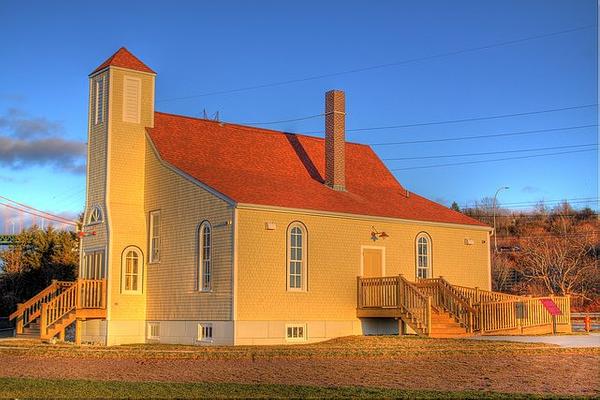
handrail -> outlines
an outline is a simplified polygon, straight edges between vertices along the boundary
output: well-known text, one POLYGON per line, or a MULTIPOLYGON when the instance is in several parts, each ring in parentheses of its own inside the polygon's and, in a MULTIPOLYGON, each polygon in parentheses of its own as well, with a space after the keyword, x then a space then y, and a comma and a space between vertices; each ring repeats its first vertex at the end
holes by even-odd
POLYGON ((485 333, 507 330, 520 329, 553 324, 553 318, 543 305, 540 300, 547 299, 552 299, 561 311, 562 315, 556 316, 555 321, 558 325, 570 325, 570 298, 567 296, 552 296, 550 297, 525 297, 518 300, 513 299, 494 302, 484 302, 477 305, 480 311, 480 332, 485 333))
POLYGON ((400 297, 402 306, 410 315, 414 317, 421 326, 423 333, 428 335, 431 331, 431 316, 432 298, 421 293, 416 285, 406 279, 401 275, 399 275, 398 280, 400 297))
POLYGON ((476 309, 474 308, 470 299, 466 299, 452 290, 452 285, 441 277, 439 278, 423 279, 417 282, 416 286, 432 297, 435 306, 439 306, 445 310, 470 332, 474 332, 476 320, 478 314, 476 309))
POLYGON ((56 289, 62 289, 63 287, 67 287, 73 284, 74 282, 52 280, 52 283, 47 287, 25 302, 20 304, 20 307, 16 311, 9 315, 8 319, 11 320, 24 313, 26 309, 30 309, 34 306, 38 305, 48 294, 53 294, 56 289))
POLYGON ((62 318, 63 316, 77 308, 77 301, 78 285, 73 285, 65 291, 47 303, 42 304, 40 328, 42 337, 45 336, 47 328, 62 318))
POLYGON ((17 319, 16 328, 16 333, 22 333, 24 327, 28 325, 33 321, 40 316, 42 305, 43 304, 51 300, 57 296, 67 288, 74 284, 74 282, 62 281, 53 280, 50 285, 24 303, 17 305, 17 310, 9 315, 9 320, 17 319))
POLYGON ((366 278, 357 277, 357 301, 359 309, 378 308, 395 308, 399 309, 413 319, 417 329, 426 334, 430 333, 431 319, 431 299, 420 292, 416 286, 401 276, 366 278))
POLYGON ((473 304, 477 303, 486 302, 494 302, 510 300, 522 300, 527 299, 527 297, 509 294, 481 289, 476 287, 474 288, 457 285, 452 285, 455 291, 465 298, 469 298, 472 299, 473 304))
POLYGON ((425 288, 429 286, 435 286, 439 285, 442 291, 446 292, 450 296, 457 302, 474 312, 475 308, 470 303, 469 298, 464 296, 458 291, 454 290, 454 286, 442 277, 437 278, 433 278, 421 279, 416 282, 415 285, 420 288, 425 288))
POLYGON ((48 330, 54 324, 61 320, 64 316, 73 311, 79 309, 103 309, 106 305, 105 297, 106 293, 105 289, 106 285, 105 280, 96 280, 78 279, 74 284, 70 286, 64 291, 49 301, 41 305, 40 329, 42 338, 46 338, 48 330))

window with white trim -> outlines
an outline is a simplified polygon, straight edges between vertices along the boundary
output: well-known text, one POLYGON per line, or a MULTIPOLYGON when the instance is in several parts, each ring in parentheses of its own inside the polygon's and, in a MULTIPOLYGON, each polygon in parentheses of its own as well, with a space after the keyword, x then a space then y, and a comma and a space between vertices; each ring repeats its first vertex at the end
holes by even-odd
POLYGON ((104 77, 98 77, 93 83, 94 103, 95 107, 93 115, 94 120, 94 124, 97 125, 102 123, 104 118, 104 77))
POLYGON ((307 240, 305 227, 300 223, 293 223, 288 227, 287 244, 287 288, 291 291, 301 291, 306 290, 306 273, 307 267, 306 246, 307 240))
POLYGON ((431 270, 431 239, 426 233, 422 233, 417 236, 416 249, 417 258, 416 262, 417 266, 417 278, 422 279, 426 279, 432 277, 431 270))
POLYGON ((159 339, 160 337, 160 323, 156 322, 150 322, 147 329, 148 331, 147 335, 148 339, 159 339))
POLYGON ((305 324, 287 324, 286 327, 286 340, 291 341, 302 341, 306 340, 307 336, 307 328, 305 324))
POLYGON ((80 277, 84 279, 92 279, 90 280, 104 279, 106 275, 105 260, 105 250, 103 249, 93 250, 84 250, 83 257, 83 261, 80 273, 80 277))
POLYGON ((210 291, 212 287, 212 229, 210 224, 208 221, 204 221, 199 227, 198 236, 198 260, 199 264, 198 269, 198 275, 199 279, 198 286, 199 290, 204 291, 210 291))
POLYGON ((89 214, 88 221, 87 220, 88 225, 90 225, 100 223, 103 221, 103 216, 101 208, 99 206, 95 206, 91 211, 89 214))
POLYGON ((136 247, 130 246, 125 249, 122 256, 122 292, 125 293, 140 294, 142 290, 142 268, 143 260, 141 252, 136 247))
POLYGON ((161 251, 160 253, 161 242, 160 238, 161 226, 161 218, 160 211, 152 211, 149 215, 149 221, 150 219, 149 228, 149 237, 149 263, 156 263, 160 261, 161 251))
POLYGON ((209 323, 201 323, 203 324, 198 324, 198 333, 197 340, 200 341, 212 341, 213 339, 213 325, 209 323))

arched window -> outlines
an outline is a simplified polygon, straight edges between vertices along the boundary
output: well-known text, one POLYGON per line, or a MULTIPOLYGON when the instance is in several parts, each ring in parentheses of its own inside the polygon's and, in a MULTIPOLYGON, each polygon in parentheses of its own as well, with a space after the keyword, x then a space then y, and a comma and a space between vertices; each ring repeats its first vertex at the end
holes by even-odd
POLYGON ((89 214, 87 223, 91 225, 92 224, 96 224, 102 222, 103 218, 102 211, 100 207, 98 206, 94 206, 90 212, 89 214))
POLYGON ((199 255, 198 259, 199 263, 198 270, 198 275, 199 281, 198 288, 202 291, 210 291, 212 286, 212 231, 210 223, 208 221, 204 221, 199 227, 198 240, 198 251, 199 255))
POLYGON ((417 278, 422 279, 426 279, 432 277, 432 271, 431 240, 428 234, 422 233, 417 236, 416 247, 416 253, 417 257, 416 261, 417 267, 417 278))
POLYGON ((131 246, 125 249, 122 254, 122 292, 127 293, 140 294, 142 291, 142 280, 143 258, 140 250, 137 247, 131 246))
POLYGON ((297 291, 301 291, 306 290, 307 272, 307 236, 305 227, 300 223, 293 223, 288 227, 287 243, 287 286, 288 290, 297 291))

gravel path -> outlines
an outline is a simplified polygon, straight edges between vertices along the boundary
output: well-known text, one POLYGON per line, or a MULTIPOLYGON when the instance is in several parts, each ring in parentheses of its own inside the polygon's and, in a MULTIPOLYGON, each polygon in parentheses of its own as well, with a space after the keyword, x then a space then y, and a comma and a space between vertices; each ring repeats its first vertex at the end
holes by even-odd
POLYGON ((0 376, 103 380, 203 382, 271 383, 328 386, 356 386, 446 390, 484 390, 506 392, 544 393, 600 396, 600 355, 564 354, 517 355, 513 354, 487 354, 482 353, 463 355, 426 354, 422 356, 383 358, 376 357, 311 359, 301 358, 282 359, 238 360, 153 359, 133 358, 109 359, 91 357, 67 358, 21 354, 9 354, 0 352, 0 376))

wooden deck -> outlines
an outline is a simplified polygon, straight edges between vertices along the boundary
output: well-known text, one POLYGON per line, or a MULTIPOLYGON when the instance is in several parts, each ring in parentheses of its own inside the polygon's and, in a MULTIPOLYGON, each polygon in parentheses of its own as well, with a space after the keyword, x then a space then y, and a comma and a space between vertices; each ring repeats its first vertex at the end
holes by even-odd
POLYGON ((456 332, 456 327, 449 324, 432 323, 432 319, 439 320, 442 315, 447 316, 462 328, 463 334, 533 334, 571 331, 570 312, 570 298, 553 296, 545 297, 525 297, 454 285, 442 278, 427 279, 411 282, 400 276, 393 277, 357 278, 357 318, 397 318, 403 321, 419 334, 425 336, 436 336, 445 335, 449 332, 456 332), (553 318, 541 302, 544 299, 552 299, 561 311, 561 315, 553 318))
POLYGON ((26 337, 37 337, 43 340, 49 340, 57 336, 63 340, 66 328, 73 323, 76 323, 75 341, 80 344, 81 332, 81 322, 87 319, 99 319, 106 318, 106 280, 95 280, 79 279, 72 282, 56 281, 26 302, 18 305, 17 310, 9 316, 9 320, 16 320, 16 336, 22 335, 26 337))

